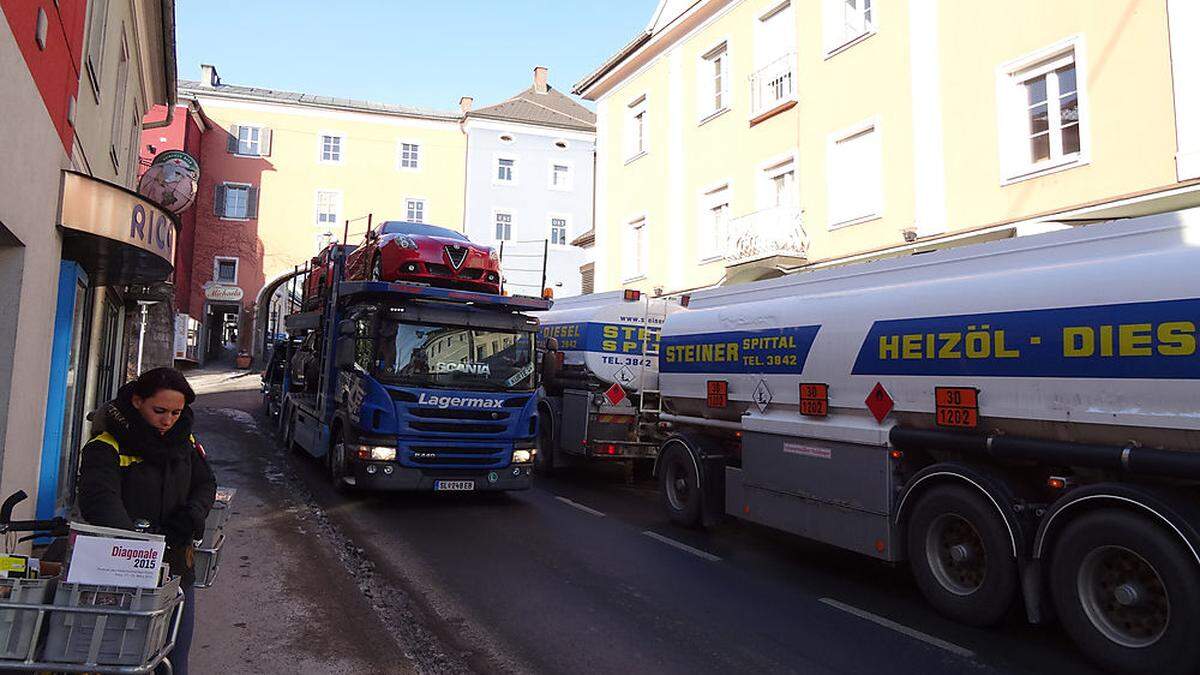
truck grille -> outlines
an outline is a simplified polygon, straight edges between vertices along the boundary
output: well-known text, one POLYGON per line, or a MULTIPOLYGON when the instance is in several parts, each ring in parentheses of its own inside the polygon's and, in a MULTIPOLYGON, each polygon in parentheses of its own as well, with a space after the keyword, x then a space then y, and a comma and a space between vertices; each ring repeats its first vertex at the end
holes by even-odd
POLYGON ((505 432, 506 424, 465 424, 460 421, 437 422, 417 421, 411 421, 408 425, 412 430, 441 433, 482 434, 495 434, 505 432))
POLYGON ((416 465, 423 466, 484 466, 497 465, 503 463, 503 448, 491 447, 463 447, 449 448, 433 446, 411 446, 411 462, 416 465))

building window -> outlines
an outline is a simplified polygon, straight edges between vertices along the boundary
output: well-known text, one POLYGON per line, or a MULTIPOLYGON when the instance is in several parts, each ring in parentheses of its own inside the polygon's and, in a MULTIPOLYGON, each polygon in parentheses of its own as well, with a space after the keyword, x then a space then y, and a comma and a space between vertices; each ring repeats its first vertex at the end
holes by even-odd
POLYGON ((826 53, 830 55, 855 42, 861 38, 876 31, 876 21, 872 0, 824 0, 825 41, 826 53))
POLYGON ((320 160, 323 162, 340 163, 342 158, 342 136, 336 135, 322 134, 320 137, 320 160))
POLYGON ((642 217, 629 222, 625 227, 622 256, 623 260, 623 277, 626 282, 645 276, 645 263, 647 252, 647 240, 646 219, 642 217))
POLYGON ((217 216, 227 219, 252 219, 257 218, 258 202, 258 189, 246 184, 224 183, 217 186, 214 198, 214 211, 217 216))
POLYGON ((214 280, 219 283, 237 285, 239 259, 235 257, 216 257, 214 260, 214 280))
POLYGON ((755 67, 750 77, 751 99, 751 118, 767 113, 796 98, 795 66, 796 62, 796 24, 791 2, 783 2, 772 7, 758 18, 755 25, 754 57, 755 67))
POLYGON ((339 220, 339 216, 341 196, 340 192, 334 191, 318 191, 316 194, 316 225, 322 227, 335 227, 339 220))
POLYGON ((550 243, 558 245, 567 245, 567 219, 559 217, 552 217, 550 221, 550 243))
POLYGON ((114 169, 119 171, 122 161, 122 145, 124 141, 125 105, 128 91, 129 65, 129 56, 128 45, 124 35, 124 26, 122 26, 121 40, 118 55, 117 80, 114 102, 114 116, 112 120, 110 134, 110 156, 114 169))
POLYGON ((100 101, 100 92, 101 70, 106 35, 109 0, 91 0, 87 5, 89 16, 86 63, 90 81, 97 101, 100 101))
POLYGON ((1003 172, 1005 180, 1015 180, 1041 174, 1046 171, 1083 163, 1087 158, 1086 120, 1081 99, 1085 93, 1079 87, 1085 80, 1081 75, 1076 55, 1076 39, 1053 47, 1047 56, 1045 51, 1002 67, 1000 72, 1001 102, 1000 118, 1003 172))
POLYGON ((251 157, 268 156, 270 152, 271 140, 271 130, 265 127, 250 125, 233 125, 230 130, 230 135, 227 142, 227 152, 240 156, 251 157))
POLYGON ((882 207, 881 148, 879 132, 875 121, 831 135, 828 149, 828 220, 830 227, 848 225, 880 216, 882 207))
POLYGON ((416 143, 406 142, 400 142, 400 160, 399 164, 401 169, 414 170, 419 170, 420 152, 420 145, 416 143))
POLYGON ((573 186, 571 167, 570 163, 559 161, 552 161, 550 168, 550 183, 549 187, 554 190, 567 191, 571 190, 573 186))
POLYGON ((508 184, 515 183, 516 178, 515 176, 516 160, 512 158, 498 157, 496 161, 496 170, 495 179, 497 183, 501 183, 508 184))
POLYGON ((729 104, 728 85, 728 52, 727 43, 723 42, 702 56, 699 68, 699 113, 701 118, 705 119, 728 108, 729 104))
POLYGON ((798 206, 798 192, 793 158, 770 166, 762 170, 762 191, 760 195, 760 204, 762 208, 794 208, 798 206))
POLYGON ((701 197, 699 218, 700 228, 698 246, 699 256, 702 262, 724 256, 730 203, 728 185, 722 185, 706 192, 701 197))
POLYGON ((497 212, 495 215, 495 237, 497 241, 512 241, 512 231, 513 217, 511 213, 503 212, 497 212))
POLYGON ((595 270, 594 263, 588 263, 580 267, 581 275, 581 294, 592 294, 594 291, 595 270))
POLYGON ((425 199, 409 198, 406 201, 406 220, 410 222, 425 223, 425 199))
POLYGON ((635 159, 648 152, 648 113, 646 96, 642 95, 627 105, 626 134, 626 154, 629 160, 635 159))

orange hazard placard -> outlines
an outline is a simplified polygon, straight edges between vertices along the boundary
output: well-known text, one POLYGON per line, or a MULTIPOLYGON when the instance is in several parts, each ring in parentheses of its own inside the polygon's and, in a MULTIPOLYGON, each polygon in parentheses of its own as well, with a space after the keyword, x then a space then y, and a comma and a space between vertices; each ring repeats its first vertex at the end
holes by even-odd
POLYGON ((978 389, 966 387, 935 387, 936 423, 941 426, 968 428, 974 428, 978 426, 979 415, 978 408, 978 389))
POLYGON ((799 383, 799 412, 803 415, 821 417, 828 416, 828 385, 821 383, 799 383))
POLYGON ((725 381, 707 381, 707 405, 711 408, 725 408, 728 404, 728 383, 725 381))

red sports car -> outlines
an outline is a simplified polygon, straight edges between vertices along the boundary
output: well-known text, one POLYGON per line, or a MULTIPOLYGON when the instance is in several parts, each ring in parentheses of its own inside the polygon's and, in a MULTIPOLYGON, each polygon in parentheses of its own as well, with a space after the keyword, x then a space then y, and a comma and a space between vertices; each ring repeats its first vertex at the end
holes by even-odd
POLYGON ((321 301, 325 299, 327 290, 332 286, 333 268, 333 253, 337 247, 342 246, 344 251, 349 252, 354 250, 355 246, 345 246, 335 243, 331 243, 312 259, 310 265, 310 271, 303 285, 302 304, 304 311, 316 309, 320 306, 321 301))
POLYGON ((353 280, 407 281, 427 284, 431 286, 452 288, 498 294, 500 290, 499 255, 493 248, 472 244, 463 233, 427 224, 399 221, 385 221, 366 235, 366 242, 347 257, 346 278, 353 280))

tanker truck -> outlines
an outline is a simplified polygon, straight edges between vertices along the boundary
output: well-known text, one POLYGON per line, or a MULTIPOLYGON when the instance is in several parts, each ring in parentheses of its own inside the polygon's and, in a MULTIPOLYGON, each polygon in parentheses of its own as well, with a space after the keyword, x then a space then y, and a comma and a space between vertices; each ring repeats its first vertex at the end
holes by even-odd
POLYGON ((966 625, 994 625, 1016 606, 1036 625, 1055 617, 1086 655, 1104 668, 1125 672, 1196 672, 1200 663, 1200 374, 1200 208, 703 291, 692 296, 689 310, 668 315, 661 333, 661 423, 667 427, 655 468, 665 509, 676 524, 698 527, 731 516, 909 567, 922 594, 938 611, 966 625))
POLYGON ((552 310, 538 313, 541 324, 542 349, 549 347, 550 358, 541 359, 543 391, 538 411, 542 424, 534 469, 547 474, 576 459, 623 463, 629 477, 641 465, 649 476, 661 439, 657 429, 660 398, 658 390, 658 332, 666 316, 684 308, 677 300, 644 296, 637 290, 625 290, 557 300, 552 310))

